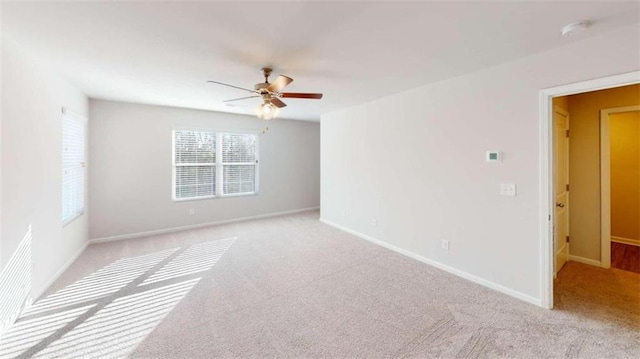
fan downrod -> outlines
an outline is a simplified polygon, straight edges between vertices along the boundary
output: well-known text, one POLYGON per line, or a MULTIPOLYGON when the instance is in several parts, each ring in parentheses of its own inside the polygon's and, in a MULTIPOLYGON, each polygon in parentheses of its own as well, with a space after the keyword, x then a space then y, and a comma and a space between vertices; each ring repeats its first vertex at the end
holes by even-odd
POLYGON ((272 69, 270 68, 265 67, 260 70, 263 75, 265 79, 265 83, 269 83, 268 80, 268 78, 272 72, 272 69))

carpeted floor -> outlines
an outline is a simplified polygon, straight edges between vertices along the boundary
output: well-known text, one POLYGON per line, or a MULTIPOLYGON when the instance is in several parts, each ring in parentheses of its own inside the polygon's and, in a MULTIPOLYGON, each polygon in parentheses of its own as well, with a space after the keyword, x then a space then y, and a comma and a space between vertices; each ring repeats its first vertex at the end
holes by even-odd
POLYGON ((640 358, 640 275, 629 272, 599 269, 570 261, 556 279, 556 309, 549 311, 532 306, 369 243, 318 222, 318 212, 300 214, 90 246, 48 292, 0 340, 0 357, 151 357, 155 358, 270 357, 423 357, 466 358, 500 357, 512 358, 640 358))

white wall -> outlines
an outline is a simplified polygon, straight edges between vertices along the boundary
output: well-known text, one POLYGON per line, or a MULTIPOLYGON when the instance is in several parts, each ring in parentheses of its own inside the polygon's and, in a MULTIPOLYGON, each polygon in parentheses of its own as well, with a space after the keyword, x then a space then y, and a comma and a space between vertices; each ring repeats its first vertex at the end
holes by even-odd
POLYGON ((90 238, 102 238, 144 232, 271 213, 319 206, 320 132, 319 123, 276 119, 268 123, 271 130, 260 137, 260 195, 251 196, 178 202, 173 202, 171 197, 172 179, 172 127, 260 131, 267 123, 248 116, 166 107, 91 100, 90 152, 91 156, 91 199, 90 238), (195 215, 188 215, 191 208, 195 209, 195 215))
POLYGON ((640 27, 634 25, 516 61, 325 115, 321 119, 321 180, 322 186, 321 215, 323 219, 382 241, 428 259, 507 288, 520 298, 536 303, 540 300, 539 165, 539 89, 640 69, 640 27), (518 197, 499 196, 499 183, 517 183, 518 197), (500 163, 485 163, 486 150, 503 150, 504 160, 500 163), (440 239, 450 240, 450 252, 441 249, 440 239), (373 218, 377 219, 377 227, 371 224, 373 218))
POLYGON ((63 267, 83 246, 88 238, 88 217, 87 213, 63 228, 61 218, 62 184, 62 127, 61 108, 65 107, 79 114, 88 115, 88 98, 54 73, 9 39, 2 37, 2 85, 1 173, 2 199, 1 204, 2 222, 0 235, 2 251, 0 259, 0 269, 4 268, 31 225, 32 229, 32 258, 34 262, 31 294, 40 294, 63 267))

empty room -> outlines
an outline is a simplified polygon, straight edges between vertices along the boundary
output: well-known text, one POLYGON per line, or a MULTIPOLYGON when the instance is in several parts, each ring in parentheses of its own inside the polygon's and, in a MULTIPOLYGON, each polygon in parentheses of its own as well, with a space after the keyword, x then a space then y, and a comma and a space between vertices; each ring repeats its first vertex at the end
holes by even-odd
POLYGON ((640 2, 630 1, 0 1, 0 358, 640 358, 640 2))

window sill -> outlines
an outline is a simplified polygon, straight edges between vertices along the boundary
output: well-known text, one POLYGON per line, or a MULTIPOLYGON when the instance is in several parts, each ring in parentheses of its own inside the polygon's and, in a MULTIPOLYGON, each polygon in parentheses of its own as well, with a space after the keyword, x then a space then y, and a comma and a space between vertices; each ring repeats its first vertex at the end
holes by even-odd
POLYGON ((62 222, 62 226, 63 228, 67 226, 73 222, 77 219, 81 217, 84 213, 83 211, 78 213, 69 219, 66 220, 62 222))
POLYGON ((260 193, 258 192, 254 192, 250 193, 231 194, 215 196, 198 197, 179 199, 173 198, 172 200, 174 203, 187 202, 204 200, 219 199, 231 198, 238 197, 243 197, 256 196, 260 193))
POLYGON ((260 193, 256 192, 251 192, 253 193, 246 193, 232 194, 222 195, 217 198, 226 198, 241 197, 256 196, 260 193))

